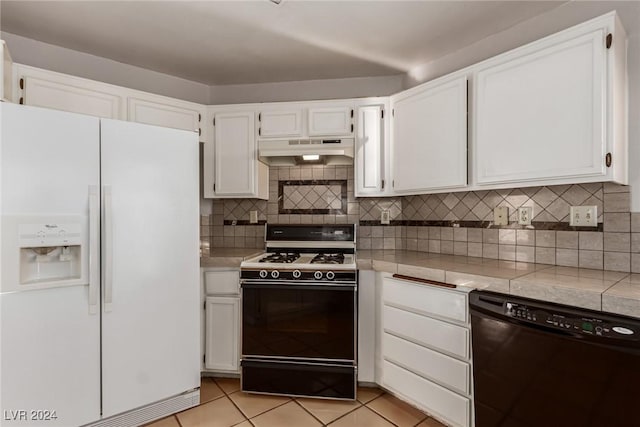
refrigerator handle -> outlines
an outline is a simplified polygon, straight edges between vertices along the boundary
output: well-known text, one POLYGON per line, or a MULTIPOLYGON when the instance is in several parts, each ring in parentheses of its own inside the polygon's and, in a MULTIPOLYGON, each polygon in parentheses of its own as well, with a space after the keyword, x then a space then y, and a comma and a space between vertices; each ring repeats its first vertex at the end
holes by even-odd
POLYGON ((103 186, 104 200, 104 215, 103 219, 104 223, 104 253, 103 260, 104 292, 104 311, 109 313, 112 309, 113 295, 113 268, 112 261, 113 257, 112 248, 112 191, 111 186, 103 186))
POLYGON ((90 185, 89 188, 89 298, 89 314, 97 314, 98 310, 98 295, 100 279, 99 274, 100 269, 99 250, 100 216, 99 207, 100 209, 99 188, 97 185, 90 185))

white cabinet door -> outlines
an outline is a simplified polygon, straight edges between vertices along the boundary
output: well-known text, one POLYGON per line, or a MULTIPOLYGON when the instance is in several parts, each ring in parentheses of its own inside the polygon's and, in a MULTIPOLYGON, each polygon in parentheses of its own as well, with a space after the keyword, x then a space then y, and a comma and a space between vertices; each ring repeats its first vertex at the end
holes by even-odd
POLYGON ((12 87, 13 71, 13 62, 6 44, 3 40, 0 40, 0 59, 2 62, 0 65, 0 100, 6 100, 11 102, 13 99, 12 93, 13 85, 12 87))
POLYGON ((145 99, 137 97, 128 97, 128 120, 136 122, 191 131, 195 131, 201 133, 200 128, 200 122, 202 118, 202 111, 195 105, 188 103, 170 99, 145 99))
POLYGON ((418 194, 433 190, 464 187, 467 183, 467 81, 465 76, 441 79, 393 96, 391 101, 393 110, 392 127, 392 167, 394 192, 401 194, 418 194))
POLYGON ((215 169, 215 195, 220 196, 252 196, 255 192, 257 149, 253 112, 230 112, 228 113, 220 113, 215 115, 214 138, 215 151, 214 155, 215 169))
POLYGON ((279 110, 264 110, 259 113, 259 129, 258 133, 260 137, 267 138, 302 137, 302 108, 297 109, 279 110))
POLYGON ((605 45, 606 32, 604 28, 570 37, 558 37, 529 45, 488 62, 476 72, 475 111, 475 174, 477 184, 512 183, 559 179, 578 179, 588 177, 602 177, 606 176, 605 154, 607 149, 605 132, 606 108, 607 51, 605 45))
POLYGON ((354 111, 352 107, 348 106, 341 106, 337 107, 313 107, 308 109, 308 136, 345 136, 352 135, 354 130, 353 125, 353 119, 354 111))
POLYGON ((381 195, 384 191, 385 185, 384 151, 384 129, 383 106, 379 105, 365 106, 357 108, 357 117, 356 150, 354 162, 355 172, 355 187, 356 197, 381 195))
POLYGON ((84 79, 48 72, 38 72, 39 76, 29 75, 21 75, 24 90, 22 100, 24 104, 29 105, 95 116, 103 118, 119 119, 123 117, 122 96, 110 86, 84 79))
POLYGON ((205 368, 211 370, 238 371, 239 367, 239 303, 240 299, 237 297, 207 297, 205 301, 206 307, 206 323, 205 328, 206 332, 205 345, 205 368))

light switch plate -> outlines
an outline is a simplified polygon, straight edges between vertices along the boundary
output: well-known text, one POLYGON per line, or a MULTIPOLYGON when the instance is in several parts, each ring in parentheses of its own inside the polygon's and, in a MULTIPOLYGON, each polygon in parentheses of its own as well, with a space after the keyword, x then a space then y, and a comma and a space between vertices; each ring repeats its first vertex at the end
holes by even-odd
POLYGON ((504 206, 499 206, 494 208, 494 225, 508 225, 509 221, 509 211, 508 207, 504 206))
POLYGON ((386 225, 390 224, 390 211, 388 210, 382 210, 381 213, 381 224, 386 225))
POLYGON ((250 218, 249 222, 252 224, 257 224, 258 222, 258 214, 257 210, 251 210, 250 213, 250 218))
POLYGON ((521 225, 531 225, 532 218, 533 216, 533 207, 529 206, 523 206, 519 208, 518 209, 518 224, 521 225))
POLYGON ((598 227, 597 218, 597 206, 570 206, 570 226, 589 227, 598 227))

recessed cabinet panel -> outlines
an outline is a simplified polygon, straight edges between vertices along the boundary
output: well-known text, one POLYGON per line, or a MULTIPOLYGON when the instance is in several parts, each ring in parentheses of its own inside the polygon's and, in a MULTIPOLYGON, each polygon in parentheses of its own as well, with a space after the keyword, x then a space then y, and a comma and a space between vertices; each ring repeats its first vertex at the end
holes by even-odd
POLYGON ((467 85, 466 76, 453 79, 440 80, 392 97, 393 116, 392 121, 392 168, 394 192, 401 194, 417 194, 439 189, 464 187, 467 183, 467 85))
POLYGON ((57 79, 44 79, 28 76, 23 77, 25 86, 23 99, 24 104, 105 118, 119 119, 121 115, 121 97, 100 88, 100 84, 95 84, 95 88, 90 86, 91 81, 64 76, 51 75, 57 79))
POLYGON ((239 368, 239 333, 238 329, 239 319, 239 297, 207 297, 205 302, 206 306, 206 323, 205 327, 206 331, 205 346, 205 368, 212 370, 237 371, 239 368))
POLYGON ((604 30, 597 30, 571 38, 561 37, 559 41, 547 41, 542 47, 535 44, 510 54, 502 55, 476 72, 475 123, 475 173, 478 184, 487 184, 559 179, 592 177, 603 178, 607 173, 605 162, 606 145, 606 88, 607 66, 604 30))
POLYGON ((214 158, 215 166, 215 194, 221 196, 252 196, 255 192, 255 179, 257 158, 254 119, 254 112, 235 112, 215 114, 214 146, 215 150, 214 158))
POLYGON ((147 124, 193 131, 199 131, 199 119, 202 113, 195 108, 189 108, 185 106, 176 105, 176 103, 153 101, 130 97, 128 100, 128 120, 147 124))
POLYGON ((353 134, 353 109, 350 107, 327 107, 323 108, 309 108, 308 113, 308 132, 309 136, 334 136, 349 135, 353 134))
POLYGON ((357 131, 356 136, 355 175, 356 196, 367 195, 379 195, 383 190, 383 180, 384 164, 383 160, 384 148, 384 134, 382 113, 383 107, 379 105, 371 106, 359 107, 357 111, 357 131))
POLYGON ((290 110, 262 111, 259 115, 259 136, 264 138, 289 137, 298 137, 302 136, 302 113, 301 109, 290 110))

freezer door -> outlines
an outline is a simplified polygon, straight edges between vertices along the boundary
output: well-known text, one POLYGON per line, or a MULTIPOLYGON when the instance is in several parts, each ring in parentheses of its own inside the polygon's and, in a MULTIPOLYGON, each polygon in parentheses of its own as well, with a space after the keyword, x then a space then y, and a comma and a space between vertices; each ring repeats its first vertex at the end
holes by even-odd
POLYGON ((102 341, 103 417, 109 417, 199 387, 200 357, 199 252, 198 133, 102 119, 101 124, 101 146, 103 198, 103 308, 102 341))
MULTIPOLYGON (((100 313, 90 308, 90 276, 96 278, 98 265, 89 266, 89 242, 97 248, 98 233, 93 233, 94 240, 90 242, 89 226, 99 231, 97 212, 90 218, 90 189, 94 190, 93 198, 97 208, 99 181, 99 119, 69 113, 0 102, 0 287, 0 410, 2 426, 75 426, 97 420, 100 416, 100 313), (51 224, 61 220, 80 224, 81 246, 79 273, 72 279, 23 281, 20 268, 20 250, 17 237, 21 225, 51 224)), ((44 270, 56 264, 66 264, 59 255, 43 256, 40 267, 44 270)), ((38 255, 28 248, 21 252, 32 263, 38 255)))

